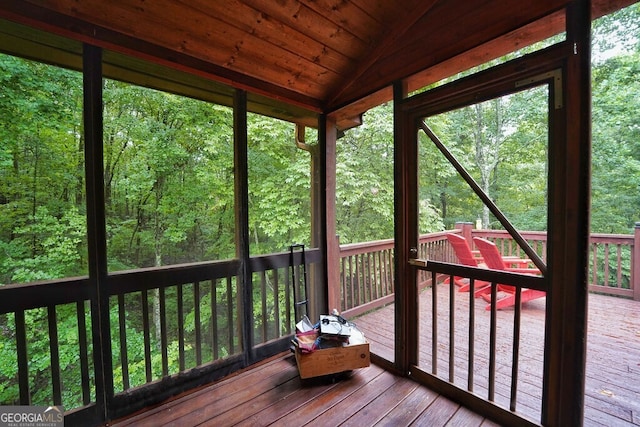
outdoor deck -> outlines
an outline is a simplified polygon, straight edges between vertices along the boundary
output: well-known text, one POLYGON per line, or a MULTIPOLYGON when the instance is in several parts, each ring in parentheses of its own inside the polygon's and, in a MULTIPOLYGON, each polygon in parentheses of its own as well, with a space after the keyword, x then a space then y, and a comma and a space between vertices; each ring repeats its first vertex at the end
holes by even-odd
MULTIPOLYGON (((585 426, 623 426, 640 425, 640 301, 590 294, 589 299, 589 310, 585 396, 585 426)), ((519 381, 517 412, 534 421, 540 422, 542 383, 545 298, 526 303, 522 312, 519 381)), ((511 372, 511 344, 513 309, 497 311, 498 330, 496 382, 496 404, 508 408, 509 384, 511 372)), ((389 360, 393 360, 393 304, 356 319, 357 324, 364 332, 371 345, 371 351, 389 360)), ((487 398, 488 362, 483 349, 488 348, 489 335, 488 328, 490 313, 485 310, 486 302, 478 297, 475 301, 475 331, 474 392, 482 397, 487 398)), ((456 316, 455 325, 455 384, 465 390, 467 386, 468 294, 455 293, 456 316)), ((438 376, 446 380, 449 376, 448 355, 449 334, 448 325, 449 298, 448 285, 440 284, 438 290, 438 376)), ((431 288, 421 292, 420 313, 427 313, 420 320, 420 367, 430 373, 432 360, 431 347, 431 288)))

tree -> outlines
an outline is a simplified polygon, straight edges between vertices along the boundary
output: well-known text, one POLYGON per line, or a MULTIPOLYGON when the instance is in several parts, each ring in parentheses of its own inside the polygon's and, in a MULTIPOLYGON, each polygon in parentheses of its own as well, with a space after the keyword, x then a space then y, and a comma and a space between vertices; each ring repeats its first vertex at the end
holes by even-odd
POLYGON ((310 244, 311 234, 311 178, 310 174, 311 164, 310 153, 298 148, 295 143, 295 125, 255 114, 250 114, 248 120, 249 204, 249 217, 251 237, 250 253, 261 254, 285 251, 291 244, 298 243, 310 244))
POLYGON ((391 238, 393 234, 393 133, 392 104, 388 103, 368 111, 363 118, 363 125, 348 131, 337 141, 336 210, 337 232, 342 243, 349 243, 391 238))

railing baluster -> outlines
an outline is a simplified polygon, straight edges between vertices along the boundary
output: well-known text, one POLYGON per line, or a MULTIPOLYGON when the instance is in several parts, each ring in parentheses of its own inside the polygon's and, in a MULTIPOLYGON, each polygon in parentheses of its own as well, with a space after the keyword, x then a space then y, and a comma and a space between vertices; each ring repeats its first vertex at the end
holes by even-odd
POLYGON ((475 280, 471 277, 469 287, 469 325, 468 348, 468 383, 467 388, 469 392, 473 392, 474 386, 474 378, 475 340, 475 307, 474 303, 475 297, 475 280))
POLYGON ((141 293, 142 318, 143 326, 144 355, 145 361, 145 373, 147 382, 151 382, 153 379, 152 370, 151 347, 150 327, 149 312, 149 307, 148 292, 145 288, 141 293))
POLYGON ((167 377, 169 375, 168 356, 168 343, 167 330, 166 307, 166 301, 165 288, 161 287, 158 291, 159 292, 160 326, 161 347, 162 355, 162 373, 163 377, 167 377))
POLYGON ((617 246, 617 272, 616 276, 617 284, 616 288, 622 288, 622 247, 619 243, 617 246))
POLYGON ((31 405, 31 400, 29 388, 29 379, 28 356, 26 335, 25 316, 24 310, 15 311, 16 337, 16 346, 18 362, 18 375, 20 398, 20 405, 31 405))
POLYGON ((50 359, 50 364, 52 384, 53 399, 54 405, 62 405, 61 381, 58 334, 56 308, 55 306, 48 306, 47 309, 48 331, 49 335, 50 359))
POLYGON ((597 244, 593 244, 593 261, 592 259, 593 270, 592 275, 593 273, 592 283, 595 285, 599 285, 598 280, 598 272, 597 274, 598 268, 597 256, 598 248, 597 250, 598 245, 597 244))
POLYGON ((607 287, 609 286, 609 259, 610 247, 608 243, 604 243, 604 264, 603 268, 604 282, 604 286, 607 287))
POLYGON ((489 360, 489 369, 488 400, 492 402, 495 400, 495 383, 496 361, 496 349, 497 327, 497 285, 494 281, 491 285, 491 294, 490 327, 489 360))
MULTIPOLYGON (((267 306, 266 283, 266 274, 263 270, 260 275, 261 304, 261 317, 262 321, 261 334, 261 340, 258 342, 266 342, 268 339, 268 325, 267 306)), ((296 282, 293 286, 297 286, 297 282, 299 281, 299 276, 296 276, 296 282)))
POLYGON ((382 277, 381 272, 382 274, 381 263, 381 251, 376 251, 374 255, 374 267, 375 275, 374 280, 376 293, 375 291, 375 297, 376 299, 381 297, 385 295, 382 291, 382 277))
MULTIPOLYGON (((435 280, 435 273, 432 274, 432 373, 437 376, 437 370, 438 334, 437 324, 438 314, 437 292, 437 288, 435 280)), ((450 277, 451 282, 454 278, 450 277)))
POLYGON ((356 306, 354 294, 354 288, 355 288, 354 284, 353 261, 353 256, 348 256, 349 286, 349 297, 344 299, 349 302, 345 305, 347 310, 356 306))
POLYGON ((290 282, 290 276, 288 273, 284 275, 285 284, 284 287, 285 296, 286 312, 286 326, 287 330, 293 333, 294 329, 292 322, 291 315, 291 311, 293 307, 291 299, 290 282))
POLYGON ((386 250, 382 250, 381 253, 382 287, 382 292, 383 296, 390 294, 389 289, 389 272, 388 268, 389 264, 387 253, 389 252, 386 250))
POLYGON ((518 385, 519 355, 520 331, 521 323, 522 299, 521 301, 522 289, 523 288, 517 287, 515 295, 514 318, 513 344, 512 363, 511 384, 510 407, 511 412, 516 410, 517 392, 518 385))
MULTIPOLYGON (((449 381, 454 384, 455 352, 455 284, 452 277, 449 282, 449 381)), ((432 277, 432 286, 437 286, 435 274, 432 277)))
POLYGON ((119 294, 117 298, 118 304, 119 333, 120 354, 123 385, 123 390, 128 390, 130 387, 128 365, 127 340, 126 339, 126 311, 124 299, 124 294, 119 294))
POLYGON ((362 286, 361 274, 362 254, 355 256, 355 265, 356 273, 355 271, 356 282, 355 287, 357 296, 354 300, 354 305, 360 305, 363 303, 362 296, 362 286))
POLYGON ((342 275, 341 279, 342 282, 340 291, 342 295, 340 295, 340 312, 344 311, 348 308, 347 301, 348 297, 347 292, 347 258, 341 258, 340 263, 342 267, 342 275))
POLYGON ((363 270, 364 275, 366 279, 364 283, 365 287, 368 288, 368 296, 365 292, 365 303, 372 301, 374 299, 374 295, 373 291, 374 283, 372 279, 371 264, 371 253, 367 253, 366 258, 362 259, 365 264, 363 270))
POLYGON ((88 358, 88 347, 86 323, 85 301, 78 301, 76 304, 76 312, 78 332, 78 340, 80 360, 81 386, 84 405, 88 405, 91 401, 90 384, 88 358))
POLYGON ((218 328, 217 298, 217 279, 210 279, 210 290, 211 294, 210 301, 211 307, 210 305, 211 315, 210 314, 211 322, 211 331, 210 329, 212 347, 211 351, 212 355, 211 360, 214 361, 218 359, 219 355, 218 328))
POLYGON ((227 325, 229 333, 229 354, 235 354, 235 341, 234 337, 235 333, 234 328, 234 307, 233 302, 235 299, 232 290, 232 281, 231 277, 227 277, 227 314, 228 318, 227 321, 227 325))
POLYGON ((200 366, 202 363, 201 320, 201 316, 200 309, 201 311, 200 300, 200 281, 195 281, 193 285, 194 309, 194 317, 195 339, 196 366, 200 366))
POLYGON ((177 313, 178 341, 178 345, 179 371, 185 371, 185 356, 184 333, 184 308, 183 289, 183 285, 179 284, 177 287, 177 313))
MULTIPOLYGON (((280 313, 279 290, 279 278, 278 271, 274 269, 273 274, 273 280, 274 302, 274 327, 275 337, 280 337, 280 313)), ((306 294, 304 298, 307 298, 306 294)))
POLYGON ((389 277, 390 277, 390 288, 389 293, 395 293, 395 283, 393 279, 395 275, 395 265, 394 267, 395 254, 393 250, 389 250, 389 264, 391 273, 389 277))

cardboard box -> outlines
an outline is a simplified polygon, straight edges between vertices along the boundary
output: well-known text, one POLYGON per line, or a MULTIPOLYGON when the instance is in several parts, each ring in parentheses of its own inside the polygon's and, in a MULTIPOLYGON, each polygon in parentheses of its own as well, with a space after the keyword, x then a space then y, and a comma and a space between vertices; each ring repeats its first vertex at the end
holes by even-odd
POLYGON ((302 379, 326 375, 347 371, 370 366, 370 360, 369 343, 360 344, 331 348, 317 350, 313 352, 304 354, 296 347, 295 355, 299 372, 302 379))

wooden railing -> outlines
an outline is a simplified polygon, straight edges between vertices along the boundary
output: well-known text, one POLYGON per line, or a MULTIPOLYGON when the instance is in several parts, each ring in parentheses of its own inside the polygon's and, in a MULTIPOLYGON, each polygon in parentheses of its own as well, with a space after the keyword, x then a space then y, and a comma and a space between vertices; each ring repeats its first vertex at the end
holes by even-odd
MULTIPOLYGON (((340 279, 341 311, 351 316, 356 316, 389 303, 393 300, 393 262, 394 250, 393 239, 361 243, 340 245, 340 279)), ((589 276, 591 280, 589 287, 590 291, 640 300, 640 272, 640 252, 633 250, 640 245, 640 222, 636 227, 633 235, 593 234, 590 237, 590 248, 589 255, 590 263, 589 276)), ((471 223, 462 223, 453 230, 420 236, 418 258, 441 262, 454 263, 458 261, 446 238, 446 233, 460 233, 472 243, 471 237, 479 237, 494 241, 503 255, 526 257, 524 253, 507 232, 502 230, 474 230, 471 223)), ((547 252, 547 232, 528 231, 521 234, 538 255, 546 262, 547 252)), ((423 287, 431 284, 431 276, 420 271, 419 286, 423 287)))
POLYGON ((412 263, 418 272, 427 272, 432 275, 432 281, 438 281, 438 276, 445 276, 449 283, 443 287, 433 286, 430 308, 420 313, 419 325, 431 325, 429 339, 422 345, 431 347, 420 350, 432 356, 430 361, 411 368, 411 374, 429 384, 439 383, 456 388, 456 393, 469 393, 468 398, 474 400, 480 396, 505 411, 502 416, 511 417, 518 408, 519 372, 521 340, 520 333, 523 326, 521 301, 524 288, 540 291, 547 291, 544 277, 477 268, 430 260, 416 260, 412 263), (469 277, 470 290, 463 298, 472 301, 476 283, 490 283, 489 318, 476 319, 476 308, 471 302, 465 310, 456 310, 457 291, 454 276, 469 277), (515 302, 513 314, 497 317, 498 295, 498 284, 514 286, 515 290, 515 302), (480 375, 475 364, 482 359, 487 360, 488 376, 480 375), (485 339, 488 331, 488 347, 476 348, 475 343, 485 339), (498 394, 509 397, 507 402, 504 398, 497 399, 498 394), (509 366, 512 370, 509 375, 504 369, 509 366), (445 325, 440 329, 439 323, 444 320, 445 325), (486 389, 486 397, 482 395, 486 389))
MULTIPOLYGON (((246 344, 252 348, 250 353, 258 358, 275 348, 286 349, 295 326, 290 253, 251 257, 248 264, 253 304, 244 315, 241 309, 243 296, 239 278, 242 266, 238 259, 120 272, 108 275, 104 284, 104 295, 97 298, 95 282, 88 278, 67 279, 21 285, 0 286, 0 347, 3 358, 0 373, 2 405, 63 405, 66 411, 65 420, 69 425, 101 424, 103 409, 100 402, 107 402, 107 410, 112 418, 124 415, 194 386, 241 368, 252 360, 246 356, 246 344), (241 324, 246 320, 251 324, 250 343, 244 340, 241 324), (6 374, 11 366, 15 372, 11 377, 6 374)), ((318 249, 307 250, 306 264, 319 264, 321 257, 318 249)), ((295 253, 293 263, 299 281, 301 257, 295 253)))

